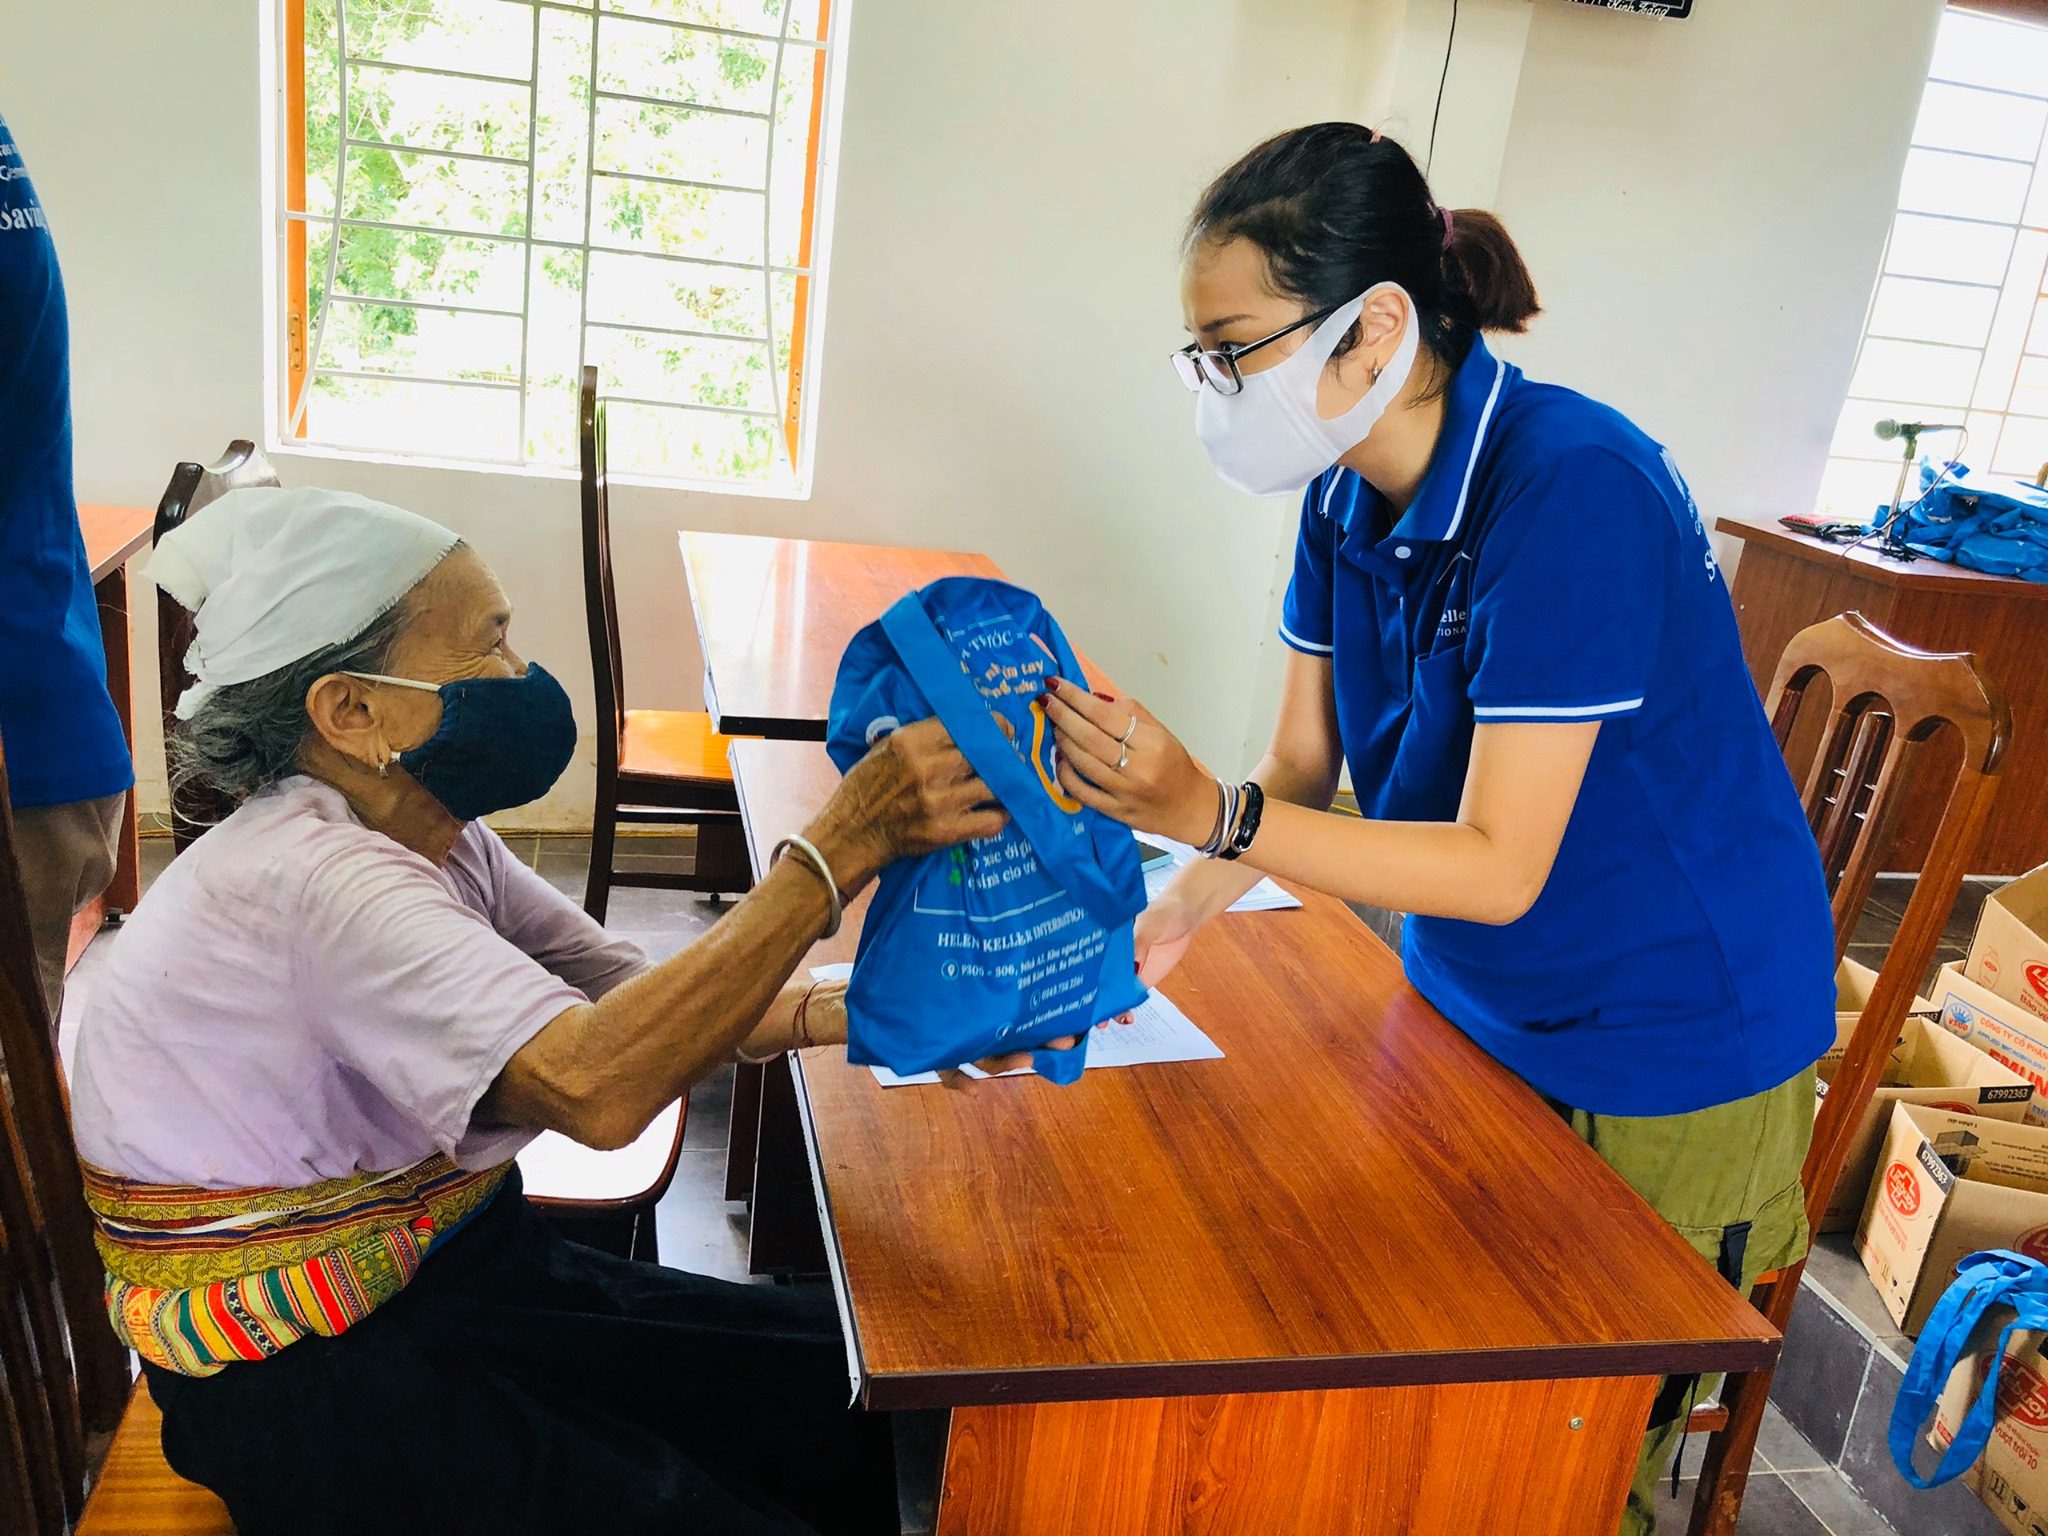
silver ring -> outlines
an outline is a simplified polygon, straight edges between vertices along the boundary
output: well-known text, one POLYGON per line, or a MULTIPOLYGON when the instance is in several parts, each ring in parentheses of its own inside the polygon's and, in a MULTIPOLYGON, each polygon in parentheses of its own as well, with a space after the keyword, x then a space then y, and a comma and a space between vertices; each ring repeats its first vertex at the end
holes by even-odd
POLYGON ((1139 724, 1138 717, 1133 713, 1128 729, 1119 740, 1119 746, 1127 749, 1139 724))
POLYGON ((1119 771, 1127 769, 1129 761, 1129 756, 1127 748, 1121 754, 1114 767, 1119 771))

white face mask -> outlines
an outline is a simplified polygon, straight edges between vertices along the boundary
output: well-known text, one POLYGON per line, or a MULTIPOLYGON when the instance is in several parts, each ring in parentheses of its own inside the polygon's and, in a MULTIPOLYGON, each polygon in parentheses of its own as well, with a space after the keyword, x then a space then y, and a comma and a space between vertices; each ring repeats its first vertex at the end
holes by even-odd
POLYGON ((1318 390, 1323 370, 1350 326, 1361 316, 1366 300, 1385 289, 1407 295, 1397 284, 1384 283, 1338 308, 1289 356, 1275 366, 1245 376, 1243 390, 1228 397, 1206 384, 1198 391, 1195 428, 1214 469, 1227 484, 1256 496, 1299 491, 1368 436, 1408 380, 1417 354, 1419 338, 1412 299, 1408 304, 1408 319, 1394 355, 1366 393, 1346 411, 1326 420, 1318 414, 1318 390))

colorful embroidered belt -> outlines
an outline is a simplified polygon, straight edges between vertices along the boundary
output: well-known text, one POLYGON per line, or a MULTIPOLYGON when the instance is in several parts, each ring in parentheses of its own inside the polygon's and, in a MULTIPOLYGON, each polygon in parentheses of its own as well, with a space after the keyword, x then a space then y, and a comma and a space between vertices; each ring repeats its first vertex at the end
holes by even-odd
POLYGON ((97 1223, 97 1242, 108 1272, 107 1305, 116 1332, 148 1362, 184 1375, 209 1376, 232 1362, 264 1359, 309 1334, 336 1336, 394 1296, 409 1282, 430 1249, 497 1192, 513 1165, 471 1172, 438 1154, 404 1170, 353 1175, 300 1188, 210 1189, 142 1183, 85 1166, 85 1193, 97 1223))

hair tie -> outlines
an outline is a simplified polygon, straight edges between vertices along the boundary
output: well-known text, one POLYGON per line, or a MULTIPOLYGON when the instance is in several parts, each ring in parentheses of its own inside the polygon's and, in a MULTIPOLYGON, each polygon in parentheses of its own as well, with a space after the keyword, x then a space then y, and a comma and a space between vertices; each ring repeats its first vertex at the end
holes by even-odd
POLYGON ((1447 251, 1451 248, 1453 242, 1454 222, 1453 212, 1448 208, 1440 208, 1439 212, 1443 228, 1443 249, 1447 251))
POLYGON ((1383 137, 1383 133, 1376 128, 1371 130, 1369 142, 1375 144, 1381 141, 1383 137))

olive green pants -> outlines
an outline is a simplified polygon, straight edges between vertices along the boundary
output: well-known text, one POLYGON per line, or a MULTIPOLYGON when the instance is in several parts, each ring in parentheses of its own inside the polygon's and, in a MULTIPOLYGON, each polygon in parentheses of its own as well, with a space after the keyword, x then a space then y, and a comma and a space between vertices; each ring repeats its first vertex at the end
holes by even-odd
MULTIPOLYGON (((1657 1117, 1603 1116, 1558 1106, 1584 1141, 1664 1218, 1690 1246, 1746 1293, 1759 1275, 1804 1257, 1809 1240, 1800 1175, 1814 1123, 1815 1073, 1810 1068, 1767 1092, 1688 1114, 1657 1117)), ((1658 1401, 1659 1413, 1645 1438, 1621 1529, 1624 1536, 1649 1536, 1655 1527, 1655 1489, 1684 1431, 1689 1391, 1668 1382, 1658 1401)), ((1697 1395, 1704 1400, 1718 1387, 1718 1377, 1700 1380, 1697 1395)))

